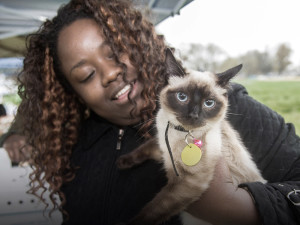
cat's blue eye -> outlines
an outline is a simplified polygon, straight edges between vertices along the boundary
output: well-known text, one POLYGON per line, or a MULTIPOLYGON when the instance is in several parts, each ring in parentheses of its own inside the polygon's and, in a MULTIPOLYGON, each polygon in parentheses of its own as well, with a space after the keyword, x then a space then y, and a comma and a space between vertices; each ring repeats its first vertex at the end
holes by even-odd
POLYGON ((215 101, 211 99, 209 99, 204 102, 204 106, 208 108, 211 108, 215 106, 215 101))
POLYGON ((179 101, 184 102, 188 100, 188 97, 185 93, 181 92, 177 92, 177 95, 176 96, 179 101))

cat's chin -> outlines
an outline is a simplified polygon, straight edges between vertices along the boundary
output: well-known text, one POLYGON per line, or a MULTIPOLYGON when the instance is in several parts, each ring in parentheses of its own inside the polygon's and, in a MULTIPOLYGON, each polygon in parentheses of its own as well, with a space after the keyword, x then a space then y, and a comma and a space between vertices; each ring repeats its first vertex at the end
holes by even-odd
POLYGON ((179 123, 179 126, 183 127, 184 129, 188 131, 191 130, 200 129, 206 125, 207 124, 203 122, 199 123, 201 122, 185 122, 184 125, 181 123, 179 123))

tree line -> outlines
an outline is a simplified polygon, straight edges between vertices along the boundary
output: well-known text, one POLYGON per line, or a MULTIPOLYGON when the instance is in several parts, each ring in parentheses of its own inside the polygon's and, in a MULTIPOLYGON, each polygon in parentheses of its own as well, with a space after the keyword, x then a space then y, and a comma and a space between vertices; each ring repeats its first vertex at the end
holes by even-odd
POLYGON ((184 61, 184 65, 189 68, 197 70, 203 71, 207 70, 216 72, 225 70, 234 66, 242 63, 244 65, 243 70, 243 74, 247 76, 254 75, 283 75, 289 70, 292 63, 290 59, 292 51, 288 44, 282 43, 277 46, 276 48, 271 50, 267 49, 264 51, 255 50, 249 51, 237 57, 232 57, 228 56, 226 52, 216 45, 213 44, 209 44, 205 46, 200 44, 193 44, 185 45, 180 48, 180 58, 184 61))

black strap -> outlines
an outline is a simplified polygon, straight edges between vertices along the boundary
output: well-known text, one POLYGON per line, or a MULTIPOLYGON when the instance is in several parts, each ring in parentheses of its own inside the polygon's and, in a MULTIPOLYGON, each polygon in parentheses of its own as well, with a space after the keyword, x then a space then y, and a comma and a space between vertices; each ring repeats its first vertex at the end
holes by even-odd
POLYGON ((170 156, 174 170, 176 175, 179 176, 178 172, 177 172, 173 157, 169 142, 168 137, 168 131, 170 123, 168 122, 165 133, 165 140, 170 156))

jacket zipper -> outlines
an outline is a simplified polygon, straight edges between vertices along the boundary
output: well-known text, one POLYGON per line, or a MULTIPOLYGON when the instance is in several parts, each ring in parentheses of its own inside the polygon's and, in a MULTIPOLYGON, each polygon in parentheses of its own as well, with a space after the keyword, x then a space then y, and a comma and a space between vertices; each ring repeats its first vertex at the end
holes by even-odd
POLYGON ((118 135, 117 146, 116 145, 116 150, 121 150, 121 144, 124 133, 124 129, 119 129, 118 135))
MULTIPOLYGON (((118 151, 112 152, 111 158, 112 162, 107 172, 107 179, 108 181, 106 187, 105 193, 105 197, 104 202, 110 201, 109 200, 109 199, 113 194, 111 191, 113 190, 115 182, 116 172, 116 167, 115 163, 116 159, 120 156, 121 145, 122 139, 124 135, 125 130, 121 128, 119 129, 118 130, 117 137, 117 141, 116 150, 118 151)), ((99 224, 112 224, 112 221, 108 221, 114 218, 102 218, 102 223, 99 224)), ((110 209, 109 207, 105 207, 104 210, 103 215, 107 215, 110 209)), ((116 131, 115 129, 114 132, 114 136, 115 138, 116 131)))

